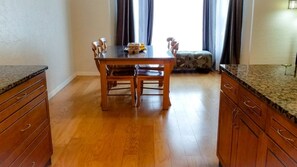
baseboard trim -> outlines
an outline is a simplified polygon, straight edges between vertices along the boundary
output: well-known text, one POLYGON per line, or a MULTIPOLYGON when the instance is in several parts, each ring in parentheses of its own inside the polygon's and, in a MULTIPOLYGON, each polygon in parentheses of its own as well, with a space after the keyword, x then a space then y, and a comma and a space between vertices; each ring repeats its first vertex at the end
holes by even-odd
POLYGON ((55 88, 55 89, 50 92, 49 91, 48 98, 50 99, 54 96, 60 91, 74 79, 77 75, 78 74, 74 74, 68 78, 62 83, 55 88))
POLYGON ((77 74, 76 72, 77 76, 99 76, 100 75, 99 72, 77 72, 77 74))
POLYGON ((76 72, 78 73, 74 74, 68 78, 62 83, 55 88, 55 89, 50 92, 49 91, 48 98, 50 99, 54 96, 66 86, 77 76, 99 76, 101 75, 97 72, 76 72))

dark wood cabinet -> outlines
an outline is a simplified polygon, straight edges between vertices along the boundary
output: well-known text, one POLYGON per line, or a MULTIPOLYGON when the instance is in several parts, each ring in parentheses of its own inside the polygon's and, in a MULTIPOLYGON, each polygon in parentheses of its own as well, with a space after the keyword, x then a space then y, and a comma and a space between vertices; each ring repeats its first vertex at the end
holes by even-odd
POLYGON ((222 164, 225 166, 230 166, 231 162, 231 150, 232 142, 233 116, 236 111, 236 105, 222 92, 221 91, 220 98, 220 104, 219 123, 218 136, 217 151, 217 155, 220 159, 222 164))
POLYGON ((297 163, 277 144, 269 137, 265 134, 261 137, 260 153, 258 158, 258 162, 257 166, 278 167, 296 167, 297 165, 297 163))
POLYGON ((249 167, 256 166, 257 160, 257 156, 259 151, 260 141, 260 136, 263 135, 263 131, 245 114, 242 110, 238 108, 234 115, 233 122, 233 130, 232 143, 232 147, 231 166, 240 167, 245 167, 243 166, 249 167))
POLYGON ((220 163, 224 166, 230 166, 231 164, 231 151, 232 145, 233 123, 233 119, 236 112, 237 106, 236 104, 238 99, 237 95, 238 93, 238 83, 234 80, 223 73, 222 75, 221 82, 220 104, 219 120, 218 125, 218 130, 217 151, 217 155, 220 159, 220 163))
POLYGON ((0 95, 0 166, 44 166, 48 163, 50 163, 50 159, 53 152, 52 147, 48 102, 46 82, 45 72, 44 72, 36 76, 10 90, 0 95))
POLYGON ((268 104, 259 98, 250 91, 242 86, 235 80, 230 77, 224 72, 222 72, 222 76, 220 100, 217 149, 217 155, 222 166, 227 167, 231 166, 238 167, 251 167, 256 166, 261 167, 265 166, 270 167, 289 166, 287 167, 297 166, 297 128, 296 123, 292 122, 277 111, 268 106, 268 104))
POLYGON ((274 141, 291 157, 297 162, 297 128, 296 124, 294 124, 287 119, 283 118, 280 114, 273 111, 273 109, 269 108, 269 115, 267 121, 267 125, 266 132, 270 138, 274 141))

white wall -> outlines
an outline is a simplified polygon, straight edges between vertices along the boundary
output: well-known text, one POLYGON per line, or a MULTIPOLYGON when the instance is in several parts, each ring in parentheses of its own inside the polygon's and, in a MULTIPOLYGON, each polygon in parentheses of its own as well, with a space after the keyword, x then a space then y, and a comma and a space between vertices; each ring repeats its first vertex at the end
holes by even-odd
POLYGON ((47 78, 48 88, 50 96, 54 95, 57 92, 70 80, 71 80, 75 73, 73 63, 73 58, 71 50, 71 39, 69 35, 68 10, 67 0, 52 0, 48 1, 44 0, 0 0, 0 65, 12 64, 13 65, 46 65, 50 68, 47 71, 47 78))
POLYGON ((243 30, 242 52, 241 63, 244 64, 273 64, 292 63, 294 62, 297 50, 297 10, 288 10, 288 0, 246 0, 245 3, 244 15, 243 30))
POLYGON ((115 25, 116 22, 114 13, 115 9, 115 0, 73 0, 69 3, 71 3, 72 29, 73 45, 73 51, 75 58, 75 64, 76 70, 78 75, 99 75, 99 74, 93 59, 93 54, 91 48, 91 42, 98 39, 100 37, 106 37, 108 41, 108 45, 114 43, 115 25))

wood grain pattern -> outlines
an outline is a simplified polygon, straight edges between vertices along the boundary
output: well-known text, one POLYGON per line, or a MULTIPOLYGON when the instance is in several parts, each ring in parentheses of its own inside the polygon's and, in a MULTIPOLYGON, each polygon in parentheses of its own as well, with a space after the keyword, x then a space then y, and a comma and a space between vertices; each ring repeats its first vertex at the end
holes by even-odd
POLYGON ((215 72, 207 74, 199 74, 195 73, 183 74, 171 74, 170 94, 171 106, 167 111, 162 109, 162 97, 156 96, 148 96, 142 98, 141 106, 138 108, 131 107, 130 99, 126 97, 110 97, 109 102, 111 108, 107 111, 102 111, 100 104, 101 99, 100 90, 100 81, 99 77, 77 77, 59 93, 50 100, 50 110, 52 134, 54 151, 52 158, 52 166, 67 166, 126 167, 173 167, 218 166, 218 160, 216 156, 216 147, 219 101, 220 83, 220 75, 215 72))

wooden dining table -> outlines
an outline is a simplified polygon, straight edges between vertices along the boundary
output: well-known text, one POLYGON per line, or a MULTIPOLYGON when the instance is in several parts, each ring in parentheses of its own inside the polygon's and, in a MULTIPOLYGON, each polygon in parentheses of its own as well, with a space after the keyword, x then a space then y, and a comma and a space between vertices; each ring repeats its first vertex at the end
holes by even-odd
POLYGON ((107 90, 106 69, 106 65, 126 65, 149 64, 159 64, 164 66, 164 70, 163 103, 163 109, 166 110, 169 108, 170 104, 169 92, 170 82, 170 76, 175 60, 175 58, 171 51, 164 47, 150 46, 146 46, 146 50, 142 52, 135 54, 130 54, 125 50, 126 46, 109 46, 105 52, 100 56, 96 58, 100 60, 100 68, 101 90, 101 106, 102 110, 108 110, 107 101, 107 94, 108 94, 107 90))

